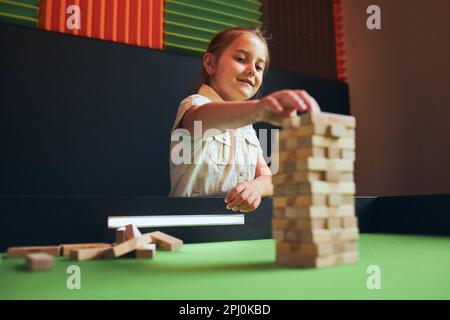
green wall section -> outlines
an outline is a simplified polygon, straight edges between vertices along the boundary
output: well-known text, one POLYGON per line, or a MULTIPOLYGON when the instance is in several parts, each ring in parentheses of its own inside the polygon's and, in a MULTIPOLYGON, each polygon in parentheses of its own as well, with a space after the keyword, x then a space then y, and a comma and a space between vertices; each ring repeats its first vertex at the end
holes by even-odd
POLYGON ((39 8, 39 0, 0 0, 0 22, 12 23, 13 24, 30 27, 37 28, 38 24, 39 8))
POLYGON ((261 27, 262 23, 261 0, 166 0, 164 11, 164 38, 165 50, 199 55, 203 54, 206 49, 211 38, 218 32, 224 29, 235 26, 241 26, 248 27, 252 26, 261 27))

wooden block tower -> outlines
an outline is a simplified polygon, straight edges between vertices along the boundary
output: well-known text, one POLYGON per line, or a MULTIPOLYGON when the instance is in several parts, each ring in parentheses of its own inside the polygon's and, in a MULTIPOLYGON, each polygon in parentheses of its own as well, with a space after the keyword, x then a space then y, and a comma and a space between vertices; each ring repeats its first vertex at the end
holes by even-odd
POLYGON ((279 172, 273 176, 274 191, 272 229, 273 237, 276 241, 276 264, 293 267, 322 267, 357 262, 358 258, 357 242, 359 235, 357 220, 355 213, 355 188, 354 177, 355 145, 355 132, 356 122, 354 117, 321 112, 322 113, 308 113, 288 119, 283 124, 283 129, 278 134, 279 148, 279 172))

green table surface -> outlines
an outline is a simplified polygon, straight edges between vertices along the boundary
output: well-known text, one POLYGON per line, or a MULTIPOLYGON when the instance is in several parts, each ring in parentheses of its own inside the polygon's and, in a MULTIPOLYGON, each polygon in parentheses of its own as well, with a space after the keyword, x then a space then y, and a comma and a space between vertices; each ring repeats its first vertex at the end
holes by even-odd
POLYGON ((361 234, 359 241, 359 261, 355 264, 313 269, 279 267, 275 263, 275 240, 235 241, 184 245, 181 250, 176 252, 158 251, 152 260, 138 260, 131 257, 110 260, 72 261, 65 257, 58 257, 54 270, 28 272, 24 267, 24 259, 12 259, 3 254, 0 269, 0 299, 204 299, 208 300, 217 299, 358 299, 450 299, 450 237, 442 237, 379 234, 361 234), (65 284, 69 276, 66 272, 69 265, 79 265, 81 272, 81 289, 69 290, 65 284), (367 268, 372 265, 378 265, 381 271, 381 289, 371 290, 367 288, 367 268))

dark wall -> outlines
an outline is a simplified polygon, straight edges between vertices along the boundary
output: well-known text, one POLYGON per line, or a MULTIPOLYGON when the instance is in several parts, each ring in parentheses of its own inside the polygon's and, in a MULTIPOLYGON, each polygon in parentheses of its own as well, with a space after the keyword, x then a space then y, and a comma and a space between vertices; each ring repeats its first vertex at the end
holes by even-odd
MULTIPOLYGON (((201 63, 199 58, 171 53, 4 24, 0 24, 0 144, 1 148, 0 167, 0 195, 67 195, 90 196, 137 196, 141 195, 166 196, 169 190, 169 133, 180 101, 190 93, 199 76, 201 63)), ((348 114, 348 85, 335 81, 276 71, 270 71, 264 83, 264 92, 285 88, 304 88, 316 97, 323 110, 337 113, 348 114)), ((270 127, 258 124, 255 128, 270 127)))
POLYGON ((275 69, 294 72, 316 76, 329 79, 337 79, 336 50, 334 29, 333 0, 263 0, 263 24, 271 36, 270 43, 272 56, 271 64, 275 69))

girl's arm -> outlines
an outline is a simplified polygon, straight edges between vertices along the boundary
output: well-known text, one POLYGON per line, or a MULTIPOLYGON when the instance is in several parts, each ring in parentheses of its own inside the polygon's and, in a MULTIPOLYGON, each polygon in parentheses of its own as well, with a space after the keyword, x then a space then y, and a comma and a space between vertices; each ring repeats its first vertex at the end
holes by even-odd
POLYGON ((205 133, 206 130, 211 129, 219 130, 221 134, 228 129, 235 129, 259 121, 260 116, 257 108, 256 107, 258 100, 250 100, 252 101, 236 102, 215 102, 209 103, 199 106, 195 106, 187 111, 182 120, 182 126, 186 129, 193 135, 194 135, 194 121, 201 121, 203 132, 195 132, 197 134, 201 134, 205 136, 217 135, 218 133, 211 132, 205 133))
POLYGON ((272 173, 265 160, 262 154, 258 154, 258 159, 256 169, 255 178, 252 182, 259 190, 262 197, 273 196, 272 173))
POLYGON ((199 106, 193 107, 187 111, 182 120, 181 125, 193 135, 197 133, 194 129, 194 121, 201 121, 202 125, 202 130, 201 135, 205 136, 216 135, 224 132, 228 129, 233 129, 257 122, 262 121, 270 122, 269 119, 276 119, 276 121, 270 121, 272 123, 279 126, 282 119, 290 117, 295 111, 321 111, 316 101, 303 90, 282 90, 273 93, 261 99, 239 102, 212 102, 199 106), (209 132, 205 134, 205 130, 213 129, 217 132, 209 132), (217 130, 221 131, 218 134, 217 130))

